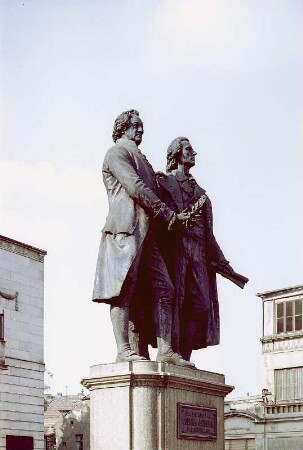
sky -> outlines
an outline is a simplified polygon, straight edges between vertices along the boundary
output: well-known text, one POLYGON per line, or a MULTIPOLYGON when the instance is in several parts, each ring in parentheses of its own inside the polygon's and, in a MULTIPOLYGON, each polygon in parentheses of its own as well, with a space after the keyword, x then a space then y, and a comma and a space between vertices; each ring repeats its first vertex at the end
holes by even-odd
POLYGON ((261 349, 262 317, 261 301, 255 293, 302 284, 302 234, 303 52, 303 4, 298 0, 45 0, 0 0, 1 47, 0 51, 1 87, 0 234, 46 250, 45 267, 45 361, 47 370, 53 374, 50 384, 52 393, 76 393, 81 390, 80 379, 87 376, 91 365, 114 361, 116 350, 107 305, 92 304, 91 299, 99 241, 108 209, 101 173, 104 154, 110 146, 113 122, 122 111, 133 108, 139 110, 145 129, 141 148, 156 170, 164 170, 168 145, 177 136, 187 136, 197 153, 193 175, 212 200, 215 235, 226 257, 235 269, 251 279, 243 291, 218 275, 221 324, 221 345, 192 353, 197 368, 225 374, 227 383, 236 387, 232 397, 262 393, 261 349))

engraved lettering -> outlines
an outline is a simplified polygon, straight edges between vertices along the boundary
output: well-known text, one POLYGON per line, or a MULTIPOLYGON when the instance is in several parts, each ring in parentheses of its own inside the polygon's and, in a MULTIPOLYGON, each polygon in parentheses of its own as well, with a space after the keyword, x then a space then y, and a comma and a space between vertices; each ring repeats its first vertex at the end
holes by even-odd
POLYGON ((187 405, 183 404, 178 404, 178 438, 202 440, 217 439, 217 411, 215 408, 211 408, 202 406, 187 405))

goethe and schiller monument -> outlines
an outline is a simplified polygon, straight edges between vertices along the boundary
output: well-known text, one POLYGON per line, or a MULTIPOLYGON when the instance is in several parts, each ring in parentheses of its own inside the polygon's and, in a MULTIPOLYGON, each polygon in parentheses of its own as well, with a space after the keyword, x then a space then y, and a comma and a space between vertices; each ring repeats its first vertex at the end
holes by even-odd
POLYGON ((199 449, 203 440, 203 449, 224 449, 223 419, 223 397, 233 389, 225 384, 223 375, 198 370, 190 360, 192 350, 219 344, 219 313, 216 274, 221 274, 243 288, 248 279, 234 271, 222 252, 213 233, 211 201, 189 172, 195 164, 196 153, 186 137, 176 137, 168 147, 166 173, 156 173, 139 147, 143 134, 143 123, 136 109, 119 114, 114 124, 113 137, 115 145, 108 150, 104 159, 102 172, 109 203, 109 212, 102 233, 95 278, 93 301, 108 303, 117 347, 116 363, 92 366, 90 376, 82 382, 91 392, 91 450, 143 450, 156 450, 199 449), (149 361, 148 344, 158 348, 156 362, 149 361))

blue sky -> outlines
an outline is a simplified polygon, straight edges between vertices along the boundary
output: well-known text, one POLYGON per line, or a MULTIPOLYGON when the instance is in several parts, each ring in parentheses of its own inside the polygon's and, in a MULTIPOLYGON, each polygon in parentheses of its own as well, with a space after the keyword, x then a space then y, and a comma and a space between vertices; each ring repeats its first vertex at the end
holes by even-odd
POLYGON ((235 269, 250 277, 250 284, 242 291, 226 280, 219 279, 222 345, 193 353, 198 368, 225 373, 228 383, 236 386, 235 396, 261 392, 261 302, 255 293, 302 283, 302 173, 303 65, 302 52, 303 30, 303 9, 301 1, 174 0, 150 1, 44 0, 2 0, 0 4, 1 22, 1 167, 0 188, 1 234, 46 249, 48 253, 45 264, 45 360, 47 368, 54 373, 51 389, 55 392, 75 392, 80 389, 79 379, 87 375, 90 364, 113 361, 115 349, 107 307, 90 302, 101 227, 107 214, 107 201, 101 178, 102 159, 110 145, 113 121, 121 111, 131 108, 138 109, 144 122, 145 132, 141 147, 156 170, 164 170, 167 145, 178 135, 187 136, 198 153, 193 173, 200 185, 205 188, 213 203, 215 233, 223 251, 235 269))

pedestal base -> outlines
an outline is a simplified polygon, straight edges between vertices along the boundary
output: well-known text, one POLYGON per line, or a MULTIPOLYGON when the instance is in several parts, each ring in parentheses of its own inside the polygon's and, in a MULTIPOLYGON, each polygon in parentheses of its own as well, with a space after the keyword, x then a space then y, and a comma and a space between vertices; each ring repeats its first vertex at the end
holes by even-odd
POLYGON ((164 363, 158 363, 149 361, 143 362, 119 363, 92 366, 89 378, 82 380, 82 384, 90 390, 90 408, 91 450, 195 450, 199 449, 208 450, 224 450, 224 420, 223 416, 224 398, 234 388, 225 384, 224 375, 198 370, 184 368, 164 363))

